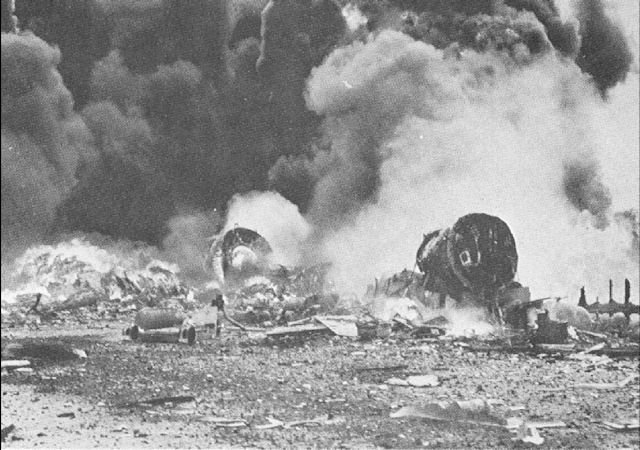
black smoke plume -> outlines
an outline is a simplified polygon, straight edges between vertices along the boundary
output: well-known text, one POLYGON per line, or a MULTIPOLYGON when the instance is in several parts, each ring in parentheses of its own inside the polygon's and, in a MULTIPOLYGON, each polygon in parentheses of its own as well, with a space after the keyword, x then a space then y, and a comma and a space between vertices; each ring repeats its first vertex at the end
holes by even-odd
MULTIPOLYGON (((309 84, 316 67, 350 58, 348 44, 364 36, 349 36, 339 4, 329 0, 230 0, 142 0, 134 2, 122 0, 17 0, 16 12, 23 34, 2 34, 2 250, 18 242, 38 239, 55 232, 82 230, 160 244, 175 230, 209 216, 201 211, 222 210, 234 194, 274 188, 301 207, 319 228, 339 229, 356 213, 376 201, 380 184, 380 168, 385 156, 384 145, 407 114, 430 118, 419 98, 429 86, 436 86, 431 97, 447 96, 441 85, 424 79, 433 58, 408 58, 397 74, 372 75, 365 86, 344 87, 349 79, 338 80, 341 88, 327 91, 327 101, 312 96, 309 84), (168 220, 186 212, 193 221, 177 222, 168 220)), ((357 1, 374 36, 391 27, 445 51, 446 57, 463 61, 465 49, 505 59, 513 71, 556 50, 570 58, 578 52, 576 31, 561 22, 552 1, 468 1, 357 1)), ((606 80, 597 72, 600 58, 589 38, 622 55, 619 34, 598 5, 583 15, 581 65, 605 90, 621 79, 621 71, 606 80)), ((577 169, 584 176, 567 177, 572 204, 599 217, 606 208, 606 188, 589 180, 590 169, 577 169)), ((491 64, 480 64, 470 72, 469 84, 490 85, 496 81, 491 64)), ((368 67, 381 66, 375 54, 357 70, 366 76, 368 67)), ((10 8, 3 3, 3 30, 11 31, 10 8)), ((412 44, 409 39, 390 49, 394 52, 412 44)))
POLYGON ((453 1, 433 0, 422 1, 408 0, 394 0, 386 3, 374 4, 370 2, 360 2, 362 10, 370 14, 369 29, 397 28, 416 39, 433 45, 438 48, 445 48, 453 44, 459 47, 485 51, 489 49, 515 51, 518 45, 525 45, 532 54, 544 52, 552 46, 564 54, 576 57, 579 42, 577 32, 572 24, 562 22, 552 1, 544 0, 515 0, 499 1, 491 0, 472 2, 460 0, 453 1), (520 14, 519 11, 533 12, 542 27, 520 14))
POLYGON ((268 21, 257 32, 241 20, 260 12, 266 1, 227 2, 222 0, 116 2, 99 0, 46 2, 19 1, 17 12, 24 26, 45 40, 27 34, 3 36, 3 201, 3 246, 16 241, 15 235, 34 227, 27 241, 52 233, 80 230, 160 244, 171 229, 168 219, 183 212, 222 209, 233 194, 269 188, 269 170, 281 156, 300 153, 315 132, 318 121, 304 106, 304 80, 315 63, 319 65, 340 39, 345 25, 339 8, 329 0, 304 2, 301 17, 289 17, 288 22, 268 21), (297 79, 287 85, 258 75, 258 60, 262 54, 274 70, 288 71, 287 62, 267 52, 255 36, 286 46, 295 45, 277 38, 293 26, 308 44, 296 72, 297 79), (231 45, 227 42, 231 34, 237 37, 231 45), (234 34, 236 24, 246 28, 234 34), (292 117, 300 126, 291 126, 292 117))
POLYGON ((610 191, 601 180, 600 171, 597 162, 589 158, 584 159, 567 161, 564 165, 563 184, 565 194, 570 203, 579 211, 588 211, 594 218, 594 224, 597 228, 602 229, 606 228, 609 224, 608 215, 612 202, 610 191))
POLYGON ((554 47, 563 54, 575 58, 579 49, 580 42, 575 26, 571 23, 562 22, 557 8, 552 0, 506 0, 505 4, 519 10, 524 10, 533 12, 537 18, 544 26, 546 30, 548 39, 554 47))
POLYGON ((580 32, 582 37, 582 44, 576 62, 581 69, 592 76, 603 97, 607 90, 625 79, 631 65, 633 58, 632 54, 621 30, 606 14, 601 0, 586 0, 579 3, 580 32))
POLYGON ((282 132, 290 132, 295 129, 303 129, 313 118, 311 113, 307 110, 303 94, 306 80, 312 68, 320 63, 324 57, 334 48, 344 34, 346 25, 339 8, 332 0, 271 0, 262 13, 260 57, 257 62, 257 71, 268 92, 271 108, 278 117, 278 125, 283 127, 282 132))
POLYGON ((60 52, 31 34, 21 35, 2 33, 2 224, 2 254, 9 255, 11 249, 28 244, 30 240, 42 238, 49 230, 54 220, 56 208, 63 203, 76 181, 76 172, 94 158, 90 132, 79 115, 73 109, 73 98, 64 85, 56 67, 60 59, 60 52))
POLYGON ((56 2, 32 0, 16 0, 16 12, 23 30, 29 30, 48 43, 59 48, 63 57, 57 67, 67 87, 71 92, 77 107, 81 107, 86 103, 89 92, 89 80, 93 63, 107 53, 111 46, 109 34, 109 17, 101 12, 98 0, 60 0, 56 2))
POLYGON ((115 49, 119 50, 128 68, 135 73, 153 72, 161 65, 171 64, 180 59, 191 62, 197 66, 208 76, 220 82, 226 77, 225 56, 225 43, 228 32, 228 19, 227 2, 223 0, 191 0, 187 2, 176 0, 145 0, 133 2, 122 0, 58 0, 54 2, 37 0, 17 0, 16 12, 24 29, 28 29, 49 43, 59 47, 64 57, 58 67, 65 83, 72 93, 78 106, 83 107, 90 98, 90 79, 94 64, 115 49))
MULTIPOLYGON (((351 90, 347 90, 342 97, 333 97, 330 93, 320 94, 323 80, 314 80, 319 99, 314 98, 312 88, 307 99, 307 107, 325 118, 320 128, 323 134, 308 150, 294 157, 281 158, 270 172, 272 185, 297 204, 309 209, 309 216, 320 230, 338 229, 356 213, 375 200, 380 183, 379 169, 384 159, 381 148, 409 112, 428 114, 419 110, 422 105, 420 97, 429 84, 424 69, 427 61, 409 56, 397 74, 381 72, 380 79, 366 80, 368 68, 386 63, 374 54, 370 61, 363 56, 361 77, 365 79, 351 90), (398 84, 395 95, 388 95, 394 82, 398 84)), ((544 2, 521 2, 513 7, 494 1, 479 2, 414 1, 368 2, 357 3, 369 18, 369 29, 379 33, 382 29, 394 28, 412 37, 441 49, 447 49, 448 54, 459 58, 465 47, 480 52, 497 53, 519 64, 526 64, 538 55, 546 54, 553 48, 545 28, 530 11, 535 9, 549 23, 558 17, 557 10, 544 2)), ((357 74, 339 74, 342 61, 348 59, 349 51, 340 50, 331 56, 337 77, 344 76, 344 84, 351 78, 359 79, 357 74)), ((492 82, 492 67, 488 66, 476 70, 478 83, 492 82)), ((306 71, 300 69, 297 75, 275 72, 275 80, 286 80, 288 85, 306 71)), ((303 47, 301 43, 297 48, 291 48, 279 58, 301 60, 297 55, 303 47)), ((568 40, 578 41, 576 32, 567 24, 568 40)), ((263 38, 263 56, 269 48, 263 38)), ((568 44, 555 42, 568 52, 568 44)), ((293 63, 287 62, 276 67, 291 67, 293 63)), ((380 48, 382 53, 395 50, 380 48)), ((296 42, 290 36, 287 42, 296 42)))
POLYGON ((629 209, 624 211, 618 212, 614 215, 614 220, 623 226, 632 237, 630 246, 628 250, 629 257, 636 262, 640 257, 640 218, 638 214, 638 210, 633 209, 629 209))

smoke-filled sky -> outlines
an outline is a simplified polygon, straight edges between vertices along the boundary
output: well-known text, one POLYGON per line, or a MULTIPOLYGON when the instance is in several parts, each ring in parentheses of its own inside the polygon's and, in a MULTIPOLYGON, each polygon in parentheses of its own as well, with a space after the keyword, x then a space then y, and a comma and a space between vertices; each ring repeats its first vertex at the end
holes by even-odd
POLYGON ((585 283, 597 295, 604 295, 607 279, 629 277, 638 287, 638 3, 634 1, 495 0, 491 1, 331 0, 218 0, 58 1, 17 0, 13 13, 9 1, 2 1, 2 267, 27 247, 73 234, 96 232, 116 239, 140 240, 160 247, 186 270, 197 272, 209 238, 227 222, 244 220, 270 238, 287 264, 330 260, 338 286, 358 292, 375 276, 411 266, 423 232, 452 225, 457 217, 474 211, 498 215, 512 227, 520 255, 519 280, 541 295, 569 293, 585 283))

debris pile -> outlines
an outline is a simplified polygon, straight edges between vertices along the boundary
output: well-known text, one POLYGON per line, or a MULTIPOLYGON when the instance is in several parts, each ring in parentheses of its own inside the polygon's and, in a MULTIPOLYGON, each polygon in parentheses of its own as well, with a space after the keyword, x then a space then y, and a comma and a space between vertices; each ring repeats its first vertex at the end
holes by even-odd
POLYGON ((269 325, 282 324, 319 314, 336 313, 340 306, 340 296, 331 290, 331 286, 326 280, 326 275, 330 266, 325 264, 303 268, 289 268, 280 266, 261 275, 252 277, 245 281, 244 285, 234 290, 227 290, 228 305, 238 319, 251 324, 269 325))
POLYGON ((597 300, 591 304, 587 303, 584 286, 581 290, 578 305, 590 313, 595 314, 598 319, 600 315, 608 314, 611 317, 616 314, 622 314, 628 323, 632 314, 640 314, 640 305, 631 303, 630 299, 631 295, 631 285, 629 280, 625 278, 624 303, 615 302, 613 294, 613 280, 609 280, 609 299, 608 303, 602 304, 597 300))
POLYGON ((193 300, 194 294, 178 277, 178 268, 149 256, 143 248, 126 258, 79 238, 53 246, 40 246, 29 250, 16 262, 11 282, 15 289, 2 290, 2 323, 19 324, 29 322, 30 317, 36 320, 59 316, 89 308, 100 317, 109 317, 115 314, 139 309, 144 306, 172 306, 181 308, 188 307, 193 300))
POLYGON ((567 353, 584 351, 596 344, 604 346, 594 351, 609 355, 633 354, 637 347, 630 348, 622 339, 628 336, 599 333, 589 314, 622 314, 627 323, 639 308, 630 302, 630 283, 625 284, 625 302, 587 305, 583 289, 577 306, 552 298, 532 299, 529 289, 512 280, 518 263, 515 242, 507 225, 496 217, 480 214, 470 214, 459 219, 452 228, 427 234, 417 253, 416 265, 421 272, 405 270, 386 278, 376 279, 362 298, 339 295, 328 278, 329 264, 306 267, 287 267, 270 262, 271 247, 264 237, 252 230, 236 227, 219 237, 213 245, 208 264, 219 265, 224 274, 221 285, 215 281, 202 288, 189 288, 179 277, 178 268, 154 258, 143 246, 123 255, 115 249, 108 250, 78 239, 52 246, 41 246, 30 250, 17 261, 13 279, 19 289, 2 292, 2 323, 19 324, 63 317, 71 311, 108 318, 124 312, 134 320, 125 332, 131 339, 145 342, 196 342, 196 336, 219 336, 222 317, 242 331, 259 331, 273 339, 320 334, 329 334, 366 340, 396 337, 403 339, 476 340, 467 346, 474 351, 505 351, 567 353))

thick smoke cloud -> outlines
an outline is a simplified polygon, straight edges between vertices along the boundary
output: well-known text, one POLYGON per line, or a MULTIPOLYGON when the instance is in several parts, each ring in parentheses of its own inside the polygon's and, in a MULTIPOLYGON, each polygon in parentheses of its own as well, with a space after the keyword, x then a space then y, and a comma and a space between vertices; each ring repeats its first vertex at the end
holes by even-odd
POLYGON ((603 229, 609 224, 608 213, 612 202, 610 191, 602 182, 599 167, 596 161, 590 158, 585 159, 576 159, 565 162, 564 167, 563 184, 565 196, 575 208, 580 211, 587 211, 594 216, 594 225, 598 228, 603 229))
POLYGON ((435 92, 441 86, 430 86, 428 79, 431 75, 423 69, 429 65, 429 53, 417 51, 422 48, 422 44, 407 45, 407 42, 390 39, 375 39, 366 48, 361 44, 337 50, 320 69, 314 72, 309 84, 308 99, 310 109, 327 118, 323 126, 332 145, 329 168, 315 186, 310 213, 311 220, 319 225, 319 229, 335 228, 374 199, 380 184, 379 169, 384 157, 380 146, 389 138, 409 110, 426 115, 441 113, 424 107, 423 99, 425 95, 433 95, 445 99, 449 94, 444 90, 435 92), (403 62, 403 68, 397 71, 398 60, 403 62))
MULTIPOLYGON (((327 1, 307 2, 304 16, 281 23, 271 23, 262 33, 270 43, 291 25, 309 38, 304 72, 296 82, 283 87, 276 97, 255 69, 261 53, 260 42, 250 37, 227 47, 226 39, 235 24, 264 7, 265 1, 228 2, 213 0, 190 2, 162 1, 122 2, 76 2, 69 0, 47 6, 26 0, 18 5, 21 21, 62 50, 54 50, 38 39, 43 49, 52 53, 47 62, 60 84, 55 89, 64 90, 65 107, 86 135, 82 146, 96 153, 91 160, 68 169, 51 156, 60 145, 43 143, 43 139, 59 139, 55 126, 32 121, 34 114, 46 116, 48 106, 40 102, 29 111, 21 100, 9 111, 8 99, 34 87, 28 80, 3 83, 3 140, 3 146, 11 141, 8 131, 20 126, 19 121, 38 126, 22 130, 25 136, 44 146, 43 154, 49 158, 50 176, 31 186, 32 203, 14 202, 27 210, 24 214, 9 215, 18 230, 23 220, 43 224, 40 231, 96 231, 112 236, 160 244, 171 228, 166 222, 181 211, 223 209, 233 194, 268 188, 268 172, 281 155, 299 153, 317 125, 306 111, 303 98, 304 80, 312 65, 319 62, 332 49, 345 26, 339 8, 327 1), (82 105, 79 114, 73 113, 73 100, 60 79, 56 65, 82 105), (297 107, 302 120, 300 127, 292 127, 288 115, 297 107), (56 179, 53 187, 45 184, 50 177, 56 179), (71 55, 60 59, 60 52, 71 55)), ((25 183, 8 176, 4 178, 3 195, 22 189, 25 183)), ((3 76, 11 60, 3 45, 3 76)), ((274 68, 286 62, 269 57, 274 68)), ((3 152, 4 161, 12 157, 11 152, 3 152)), ((16 58, 28 58, 18 49, 16 58)), ((25 36, 10 37, 20 43, 25 36)))
POLYGON ((303 253, 302 255, 303 244, 308 237, 311 231, 310 225, 301 215, 298 207, 275 192, 253 192, 242 195, 236 195, 230 200, 227 210, 226 223, 221 232, 225 232, 237 226, 248 228, 256 231, 266 238, 273 251, 273 262, 290 266, 302 263, 303 253))
POLYGON ((274 125, 280 126, 283 132, 290 132, 296 129, 303 129, 313 119, 306 107, 303 94, 306 79, 312 67, 319 64, 340 40, 346 30, 346 24, 338 6, 332 0, 272 0, 266 6, 262 13, 260 57, 257 62, 257 71, 269 93, 269 101, 273 112, 279 119, 274 125))
POLYGON ((177 263, 181 270, 181 273, 197 281, 208 275, 203 268, 203 262, 206 258, 212 238, 217 234, 222 226, 222 217, 216 210, 209 212, 198 212, 182 213, 171 218, 167 224, 169 231, 162 243, 163 251, 163 257, 177 263))
MULTIPOLYGON (((618 64, 615 73, 600 73, 598 48, 608 48, 616 61, 624 61, 624 39, 600 4, 580 8, 580 36, 549 0, 382 2, 362 0, 353 3, 322 0, 289 1, 161 0, 65 0, 54 2, 18 0, 16 12, 23 30, 32 30, 51 46, 30 35, 3 36, 2 187, 3 213, 2 246, 67 231, 94 232, 166 246, 189 271, 197 271, 197 264, 189 265, 184 256, 199 250, 218 220, 214 208, 223 213, 233 195, 274 189, 296 205, 313 225, 311 249, 330 256, 336 240, 352 238, 350 232, 385 225, 387 215, 404 218, 420 205, 400 203, 407 210, 388 208, 391 198, 404 198, 393 176, 409 178, 418 187, 416 198, 438 198, 440 188, 459 193, 453 181, 474 161, 511 160, 506 173, 519 172, 513 158, 549 167, 542 182, 545 198, 554 200, 553 213, 585 226, 595 224, 611 235, 626 228, 611 213, 637 207, 637 197, 629 193, 630 168, 616 174, 621 161, 638 159, 632 139, 638 132, 624 115, 637 94, 624 79, 625 66, 618 64), (341 7, 367 17, 367 26, 348 31, 341 7), (497 142, 495 151, 487 142, 479 151, 469 127, 483 130, 497 142), (594 100, 590 86, 573 61, 579 52, 578 64, 608 96, 594 100), (543 91, 551 108, 540 108, 521 99, 525 92, 534 97, 543 91), (475 121, 478 116, 496 119, 488 130, 475 121), (401 143, 405 142, 413 158, 398 158, 401 143), (516 158, 506 150, 510 147, 529 149, 516 158), (413 159, 430 170, 413 174, 413 159)), ((399 228, 405 231, 450 225, 456 217, 416 217, 399 228)), ((512 207, 505 220, 516 223, 516 235, 532 233, 516 217, 535 217, 512 207)), ((490 203, 466 202, 449 215, 492 208, 490 203)), ((436 203, 429 210, 445 209, 448 202, 436 203)), ((524 247, 539 262, 534 245, 524 247)), ((537 190, 536 183, 525 177, 525 185, 537 190)), ((584 242, 601 242, 598 234, 584 242)), ((381 240, 364 233, 371 242, 381 240)))
POLYGON ((24 29, 28 29, 49 43, 59 47, 64 56, 59 67, 65 83, 72 92, 78 106, 84 106, 90 97, 90 77, 94 64, 114 49, 119 50, 127 67, 135 73, 146 73, 155 71, 161 65, 171 64, 180 59, 191 62, 202 70, 204 74, 220 83, 226 79, 225 54, 225 43, 229 32, 228 25, 235 17, 230 17, 226 0, 191 0, 187 2, 176 0, 144 0, 133 2, 125 0, 59 0, 55 2, 43 2, 39 0, 18 0, 16 10, 24 29))
MULTIPOLYGON (((431 1, 422 2, 400 1, 385 3, 358 2, 369 18, 369 28, 375 30, 394 28, 418 40, 445 50, 448 55, 460 57, 466 48, 481 52, 500 52, 518 64, 528 64, 537 57, 544 55, 554 48, 563 56, 573 58, 577 57, 580 41, 575 25, 562 20, 553 2, 542 0, 513 1, 505 2, 453 2, 431 1)), ((298 155, 281 158, 270 172, 271 185, 305 209, 315 203, 310 215, 320 222, 320 228, 332 223, 334 227, 339 227, 340 220, 375 198, 378 177, 376 172, 380 162, 375 150, 385 138, 385 133, 395 128, 393 106, 386 108, 385 101, 380 100, 380 108, 362 108, 368 113, 375 110, 372 118, 351 114, 350 107, 358 112, 358 105, 344 106, 353 121, 360 121, 365 128, 353 132, 358 127, 355 123, 345 127, 349 131, 341 132, 327 122, 333 120, 333 111, 324 110, 324 105, 315 105, 312 99, 307 102, 307 107, 318 114, 331 116, 323 123, 324 136, 298 155), (326 198, 334 213, 327 212, 319 198, 326 198), (353 138, 346 136, 351 131, 353 138)), ((289 48, 288 57, 294 59, 295 49, 289 48)), ((332 56, 334 63, 340 65, 339 57, 332 56)), ((403 102, 391 97, 391 104, 403 102)), ((278 79, 288 79, 284 74, 278 74, 278 79)), ((591 194, 597 195, 598 191, 591 188, 591 194)), ((376 86, 369 86, 377 95, 376 86)), ((303 117, 297 112, 293 115, 297 118, 303 117)), ((585 202, 600 202, 587 198, 585 202)), ((296 42, 293 37, 287 42, 296 42)), ((598 163, 593 163, 596 172, 598 163)), ((296 107, 288 111, 299 111, 296 107)))
POLYGON ((531 53, 545 52, 548 43, 565 56, 575 60, 581 69, 592 76, 596 85, 603 95, 618 82, 622 81, 629 70, 633 57, 624 35, 617 24, 613 22, 601 0, 577 0, 579 29, 573 22, 561 18, 559 9, 553 0, 493 0, 474 2, 430 0, 424 1, 395 0, 378 4, 365 1, 357 2, 370 17, 369 27, 375 30, 391 28, 400 30, 417 39, 442 49, 452 45, 466 47, 481 51, 491 48, 512 50, 520 44, 526 45, 531 53), (527 12, 532 13, 543 28, 542 32, 522 16, 527 12))
POLYGON ((458 48, 471 48, 481 51, 492 49, 516 51, 518 46, 526 46, 531 53, 542 53, 552 46, 564 54, 573 56, 577 53, 578 37, 573 24, 563 22, 552 2, 543 0, 480 1, 476 2, 431 0, 423 1, 409 1, 397 0, 385 3, 360 2, 361 6, 370 15, 369 28, 376 30, 392 28, 402 31, 418 40, 428 43, 442 49, 452 45, 458 48), (529 16, 532 12, 535 16, 533 21, 529 16))
POLYGON ((63 56, 58 67, 65 84, 72 94, 77 106, 82 107, 88 98, 89 90, 88 84, 93 63, 107 53, 110 47, 108 18, 100 13, 99 2, 95 0, 65 0, 54 2, 44 2, 36 0, 16 0, 16 11, 22 30, 29 30, 48 43, 59 48, 63 56))
POLYGON ((603 95, 612 87, 619 82, 624 80, 631 65, 633 58, 622 31, 611 20, 605 13, 603 3, 599 0, 581 2, 579 11, 580 29, 582 37, 582 43, 578 57, 576 61, 583 71, 592 75, 596 84, 603 95))
POLYGON ((2 254, 9 257, 12 249, 26 245, 30 240, 40 238, 48 232, 53 223, 56 207, 62 203, 76 182, 76 172, 81 166, 90 162, 92 158, 91 136, 83 121, 73 110, 73 99, 55 68, 60 59, 60 52, 33 35, 2 34, 2 254))
POLYGON ((628 250, 628 254, 631 260, 636 261, 640 260, 640 217, 638 217, 638 210, 629 209, 615 214, 614 217, 615 221, 628 232, 631 237, 631 241, 628 250))
MULTIPOLYGON (((423 233, 444 227, 469 211, 483 211, 500 216, 512 227, 522 258, 520 278, 542 296, 554 291, 570 294, 588 280, 595 293, 606 288, 606 278, 630 277, 635 285, 638 260, 628 253, 635 239, 623 221, 615 220, 604 230, 604 223, 612 218, 610 191, 620 192, 615 174, 601 169, 598 162, 614 157, 620 171, 620 159, 616 154, 618 144, 637 149, 637 127, 631 132, 637 119, 637 107, 628 109, 618 122, 603 120, 609 109, 576 66, 562 63, 559 56, 549 53, 521 65, 502 53, 483 54, 467 51, 459 58, 398 33, 384 32, 367 42, 336 51, 309 78, 309 104, 323 113, 335 156, 341 160, 317 185, 338 173, 345 191, 340 193, 316 189, 311 211, 323 211, 313 221, 340 216, 338 232, 323 236, 322 255, 334 263, 333 277, 342 289, 357 289, 373 279, 374 275, 413 266, 412 257, 423 233), (362 161, 377 161, 370 173, 377 177, 376 191, 369 191, 370 198, 343 218, 339 194, 349 199, 363 192, 357 178, 362 161), (376 122, 378 111, 386 106, 389 128, 377 135, 380 139, 362 147, 355 146, 365 131, 358 117, 376 122), (367 148, 363 160, 342 157, 342 148, 367 148), (614 143, 599 139, 601 133, 623 139, 614 143), (367 60, 376 60, 376 65, 366 65, 367 60), (384 107, 374 99, 385 99, 384 107)), ((638 200, 635 193, 623 207, 637 208, 638 200)))
POLYGON ((574 57, 576 56, 580 47, 580 42, 576 28, 572 22, 563 22, 557 8, 552 0, 505 0, 506 5, 521 10, 525 10, 533 12, 537 18, 544 26, 546 30, 548 38, 554 47, 564 55, 574 57))
POLYGON ((88 105, 82 113, 94 137, 96 146, 100 155, 96 164, 85 168, 79 175, 79 181, 58 211, 58 221, 61 228, 67 230, 96 231, 119 238, 124 237, 156 243, 165 233, 164 223, 174 212, 173 192, 162 173, 153 154, 153 139, 150 128, 144 119, 123 114, 116 105, 107 101, 88 105))
MULTIPOLYGON (((313 73, 309 83, 308 107, 326 119, 323 124, 324 138, 332 144, 329 156, 321 159, 321 167, 304 165, 299 159, 290 161, 289 170, 279 167, 279 173, 290 178, 292 172, 296 171, 307 180, 312 172, 320 173, 311 202, 310 217, 321 231, 338 227, 353 214, 375 200, 380 184, 379 168, 386 157, 381 147, 391 136, 408 113, 422 117, 444 118, 453 113, 424 102, 424 97, 435 97, 447 103, 450 94, 445 83, 432 81, 442 70, 454 72, 460 53, 448 53, 452 59, 451 69, 446 69, 437 61, 442 55, 424 50, 424 44, 417 42, 410 43, 388 38, 372 40, 364 46, 359 44, 340 49, 333 53, 322 67, 313 73), (435 65, 435 73, 424 69, 435 65)), ((508 64, 526 63, 545 46, 537 43, 525 45, 520 34, 514 34, 512 41, 505 48, 497 45, 503 28, 495 29, 496 24, 508 23, 489 16, 481 16, 465 23, 473 25, 476 45, 480 50, 504 51, 503 57, 508 59, 508 64)), ((479 63, 470 72, 470 83, 480 85, 493 82, 493 66, 479 63)), ((532 16, 516 14, 508 20, 522 24, 521 30, 536 30, 544 41, 543 29, 532 16)))

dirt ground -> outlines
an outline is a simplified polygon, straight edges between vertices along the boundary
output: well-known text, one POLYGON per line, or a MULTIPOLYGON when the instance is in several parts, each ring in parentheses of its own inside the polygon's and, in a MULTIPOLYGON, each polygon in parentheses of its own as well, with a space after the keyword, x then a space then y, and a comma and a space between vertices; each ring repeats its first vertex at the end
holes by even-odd
POLYGON ((563 421, 567 427, 539 430, 545 441, 539 448, 640 448, 637 431, 612 431, 602 421, 619 422, 638 417, 640 405, 639 378, 618 389, 585 389, 574 385, 582 383, 618 383, 639 373, 639 357, 574 361, 566 356, 473 352, 457 339, 415 339, 396 335, 367 342, 349 338, 317 336, 296 340, 273 341, 226 328, 218 339, 201 340, 194 345, 137 343, 121 335, 125 322, 113 321, 96 324, 43 326, 38 330, 23 328, 2 328, 2 347, 21 343, 23 350, 33 352, 32 373, 2 372, 2 428, 16 425, 3 444, 10 448, 177 448, 519 448, 533 445, 512 440, 516 435, 505 428, 414 418, 392 418, 389 414, 403 406, 427 404, 434 401, 484 399, 494 400, 498 411, 536 421, 563 421), (434 388, 386 385, 388 378, 424 374, 436 374, 441 384, 434 388), (195 401, 154 405, 137 405, 132 402, 163 396, 193 396, 195 401), (286 422, 318 418, 318 422, 260 430, 270 418, 286 422), (80 360, 70 350, 83 349, 88 357, 80 360), (237 419, 226 424, 222 419, 237 419))

